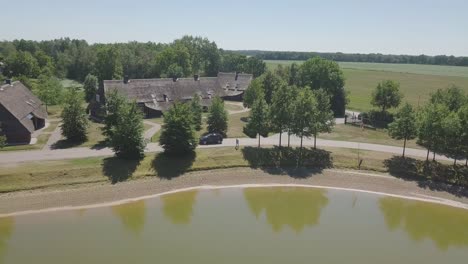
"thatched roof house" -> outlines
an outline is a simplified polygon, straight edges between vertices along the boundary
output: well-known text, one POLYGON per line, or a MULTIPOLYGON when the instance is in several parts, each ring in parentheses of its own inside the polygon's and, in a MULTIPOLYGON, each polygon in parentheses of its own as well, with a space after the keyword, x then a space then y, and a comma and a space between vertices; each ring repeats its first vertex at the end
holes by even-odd
POLYGON ((201 96, 201 101, 203 106, 207 107, 211 105, 211 98, 218 96, 225 99, 236 100, 241 100, 244 92, 248 87, 253 77, 251 74, 232 73, 218 73, 217 77, 199 77, 196 75, 192 78, 182 78, 174 79, 170 78, 152 79, 137 79, 111 80, 106 80, 103 82, 104 86, 104 95, 115 90, 129 99, 134 100, 143 108, 146 115, 149 116, 158 115, 165 111, 176 101, 186 101, 190 100, 196 95, 201 96))
POLYGON ((0 86, 0 123, 2 128, 2 132, 6 135, 8 143, 29 143, 31 139, 31 134, 36 130, 44 127, 47 116, 47 113, 43 107, 41 102, 28 88, 18 81, 12 82, 8 79, 5 84, 0 86))

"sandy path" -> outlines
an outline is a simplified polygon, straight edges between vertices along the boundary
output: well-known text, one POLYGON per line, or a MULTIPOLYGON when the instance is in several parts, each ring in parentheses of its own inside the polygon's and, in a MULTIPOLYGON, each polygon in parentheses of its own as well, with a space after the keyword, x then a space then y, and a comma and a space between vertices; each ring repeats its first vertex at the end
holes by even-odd
POLYGON ((250 184, 296 184, 343 188, 357 189, 375 192, 381 192, 396 195, 417 197, 416 198, 437 200, 443 203, 461 203, 460 206, 468 208, 468 190, 464 189, 463 194, 458 196, 446 191, 438 191, 420 187, 417 182, 402 180, 382 174, 371 174, 353 171, 326 170, 321 173, 315 174, 308 169, 293 173, 276 171, 268 172, 259 169, 239 168, 188 173, 179 177, 169 180, 155 178, 149 178, 141 180, 130 181, 113 185, 106 183, 76 187, 62 190, 47 190, 20 192, 0 195, 0 215, 9 213, 50 208, 83 206, 102 203, 107 203, 127 199, 131 199, 184 188, 208 185, 216 186, 225 185, 250 184))

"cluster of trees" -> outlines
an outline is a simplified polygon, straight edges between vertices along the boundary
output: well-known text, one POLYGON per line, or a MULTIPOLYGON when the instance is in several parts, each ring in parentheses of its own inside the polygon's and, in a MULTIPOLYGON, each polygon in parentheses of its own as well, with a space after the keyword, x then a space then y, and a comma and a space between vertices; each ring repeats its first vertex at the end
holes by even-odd
POLYGON ((188 77, 193 74, 209 76, 214 76, 220 71, 241 71, 259 76, 264 72, 266 67, 262 60, 220 50, 215 43, 200 37, 185 36, 169 44, 156 43, 150 42, 144 43, 134 42, 110 44, 89 44, 84 40, 79 40, 66 38, 47 41, 32 41, 26 40, 0 41, 0 73, 5 75, 1 78, 30 78, 35 79, 42 75, 55 77, 60 79, 67 78, 83 82, 88 74, 93 74, 101 80, 107 79, 120 78, 127 74, 130 78, 188 77))
MULTIPOLYGON (((196 131, 200 131, 202 128, 202 108, 199 97, 195 96, 193 100, 189 103, 175 102, 173 106, 164 114, 164 122, 161 135, 159 142, 163 148, 165 153, 171 155, 183 155, 193 153, 193 152, 198 144, 198 140, 196 137, 196 131)), ((208 133, 218 133, 224 136, 227 134, 228 122, 228 116, 224 106, 224 102, 219 97, 215 97, 208 111, 207 126, 208 133)))
POLYGON ((248 50, 243 51, 234 51, 240 54, 250 56, 256 57, 263 60, 306 60, 317 56, 329 60, 345 62, 361 62, 384 63, 420 64, 437 65, 468 66, 468 57, 460 57, 441 55, 434 56, 420 55, 416 56, 412 55, 388 55, 371 53, 371 54, 350 53, 350 54, 338 52, 334 53, 306 52, 282 51, 270 51, 248 50))
POLYGON ((397 111, 394 122, 389 125, 389 135, 394 138, 404 140, 403 157, 405 153, 406 141, 417 138, 417 144, 427 148, 427 156, 426 160, 429 160, 429 152, 433 151, 433 160, 435 160, 435 153, 442 154, 454 159, 454 166, 457 160, 466 159, 468 164, 468 95, 463 93, 461 89, 455 86, 452 86, 446 89, 440 89, 432 95, 429 102, 416 111, 407 103, 397 111))
POLYGON ((0 148, 3 148, 6 144, 6 137, 7 136, 3 135, 1 127, 1 122, 0 125, 0 148))
POLYGON ((247 90, 244 95, 244 104, 248 107, 252 106, 255 99, 263 96, 269 106, 272 102, 274 91, 283 83, 290 86, 305 87, 313 91, 321 90, 329 99, 331 105, 331 109, 335 116, 344 116, 346 105, 348 102, 347 95, 344 89, 344 76, 338 64, 335 62, 317 57, 315 57, 300 65, 295 64, 285 67, 278 67, 274 72, 268 71, 253 81, 247 90))
MULTIPOLYGON (((143 136, 144 129, 143 120, 143 114, 135 102, 130 102, 124 97, 115 92, 108 95, 106 109, 108 114, 104 120, 105 125, 103 129, 103 133, 106 137, 106 141, 113 149, 117 157, 128 159, 138 159, 143 157, 144 149, 146 145, 143 136)), ((87 130, 89 126, 88 115, 87 117, 86 110, 83 106, 84 101, 83 96, 77 89, 72 88, 66 94, 63 106, 61 131, 66 140, 71 143, 81 143, 87 140, 87 130)))
POLYGON ((290 85, 280 79, 275 79, 273 73, 266 73, 268 74, 257 82, 253 82, 249 89, 251 94, 246 98, 245 104, 251 107, 251 110, 248 122, 244 128, 244 133, 250 137, 254 138, 258 136, 258 145, 260 148, 260 140, 261 136, 266 137, 269 132, 280 133, 279 144, 281 148, 281 136, 283 132, 288 132, 288 148, 290 135, 295 135, 301 138, 301 142, 300 146, 302 150, 302 142, 304 137, 314 137, 314 149, 316 146, 316 138, 319 133, 330 132, 334 124, 334 116, 331 108, 330 97, 324 89, 311 89, 307 86, 301 87, 294 85, 290 85), (273 87, 270 96, 267 90, 268 84, 273 87))

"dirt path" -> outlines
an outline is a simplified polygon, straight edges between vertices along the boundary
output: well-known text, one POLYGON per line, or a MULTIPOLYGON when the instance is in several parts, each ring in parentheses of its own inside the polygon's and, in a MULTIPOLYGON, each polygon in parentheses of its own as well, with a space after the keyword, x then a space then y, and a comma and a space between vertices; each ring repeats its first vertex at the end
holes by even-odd
POLYGON ((62 138, 61 131, 61 123, 59 123, 55 129, 51 134, 47 142, 43 147, 42 150, 52 150, 52 146, 62 138))
POLYGON ((189 173, 169 180, 154 178, 124 182, 114 185, 107 183, 77 187, 56 191, 47 190, 20 192, 0 195, 0 216, 11 213, 52 208, 74 207, 113 202, 122 200, 131 199, 179 189, 197 186, 220 186, 246 184, 293 184, 310 185, 326 187, 355 189, 373 192, 378 192, 402 196, 409 196, 421 199, 428 199, 441 203, 454 205, 468 208, 468 195, 465 190, 465 194, 460 196, 444 191, 432 190, 418 186, 418 182, 402 180, 382 174, 376 174, 351 171, 328 170, 315 174, 309 170, 302 170, 298 172, 278 171, 272 171, 268 172, 260 169, 243 168, 239 169, 228 169, 189 173))
POLYGON ((147 140, 151 141, 151 137, 161 129, 161 125, 147 120, 144 120, 143 122, 148 125, 151 125, 152 127, 144 132, 144 138, 147 140))

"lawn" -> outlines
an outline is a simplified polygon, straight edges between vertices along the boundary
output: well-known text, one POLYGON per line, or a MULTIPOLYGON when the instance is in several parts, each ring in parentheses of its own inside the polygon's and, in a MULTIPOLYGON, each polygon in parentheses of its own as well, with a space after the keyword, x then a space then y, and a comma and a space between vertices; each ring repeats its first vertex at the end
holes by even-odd
MULTIPOLYGON (((346 89, 349 93, 350 102, 347 108, 360 111, 366 111, 371 109, 370 99, 372 92, 380 81, 388 79, 394 80, 400 82, 402 92, 405 96, 404 101, 407 101, 416 106, 427 101, 431 93, 440 88, 445 88, 453 84, 458 86, 468 92, 468 67, 425 65, 397 64, 361 63, 357 63, 339 62, 342 68, 346 79, 346 89)), ((266 61, 268 68, 272 69, 280 65, 289 65, 294 61, 266 61)), ((302 61, 297 62, 302 64, 302 61)))
MULTIPOLYGON (((378 144, 395 146, 402 147, 403 145, 403 141, 393 139, 388 135, 387 130, 383 129, 371 130, 373 129, 362 129, 358 127, 350 125, 339 124, 334 127, 332 133, 325 133, 319 134, 319 138, 324 139, 333 140, 348 141, 357 142, 378 144)), ((411 140, 407 142, 407 147, 412 148, 421 148, 416 144, 416 140, 411 140)))
MULTIPOLYGON (((200 170, 235 167, 249 167, 249 161, 245 159, 241 151, 236 151, 232 148, 209 148, 207 149, 197 149, 196 156, 188 160, 169 160, 153 153, 148 155, 140 162, 127 161, 103 157, 66 160, 23 163, 17 166, 11 166, 2 167, 0 171, 0 192, 7 192, 47 188, 57 189, 78 184, 110 182, 117 177, 122 180, 127 178, 136 179, 151 176, 165 177, 169 175, 177 176, 184 172, 200 170)), ((357 168, 357 154, 355 150, 330 148, 326 150, 332 152, 333 163, 335 168, 357 168)), ((385 171, 383 160, 391 157, 391 154, 373 152, 369 151, 360 151, 360 156, 363 160, 362 169, 385 171)))
POLYGON ((89 126, 87 132, 87 140, 84 142, 76 144, 77 143, 71 143, 64 139, 59 140, 53 147, 59 149, 78 147, 97 147, 104 146, 105 137, 102 133, 102 129, 104 126, 103 124, 95 122, 91 120, 89 122, 89 126))

